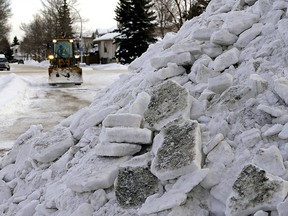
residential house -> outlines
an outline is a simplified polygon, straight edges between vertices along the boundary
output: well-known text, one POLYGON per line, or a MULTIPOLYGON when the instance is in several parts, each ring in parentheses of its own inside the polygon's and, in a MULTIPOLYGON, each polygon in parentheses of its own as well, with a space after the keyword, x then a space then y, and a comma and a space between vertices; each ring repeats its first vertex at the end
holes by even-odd
POLYGON ((13 52, 13 59, 19 60, 23 60, 25 58, 25 54, 23 53, 21 53, 20 49, 20 45, 15 45, 11 47, 11 48, 13 52))
POLYGON ((113 33, 108 33, 101 36, 93 40, 93 42, 98 44, 98 49, 99 53, 100 63, 104 64, 107 63, 115 62, 115 55, 117 47, 118 47, 117 44, 113 43, 114 42, 114 38, 119 35, 119 33, 111 32, 113 33))

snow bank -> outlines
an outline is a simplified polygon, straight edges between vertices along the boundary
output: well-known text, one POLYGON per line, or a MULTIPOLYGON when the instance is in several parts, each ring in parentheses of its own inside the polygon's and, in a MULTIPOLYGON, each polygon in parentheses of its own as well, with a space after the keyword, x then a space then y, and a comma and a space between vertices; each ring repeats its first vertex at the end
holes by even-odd
POLYGON ((287 145, 288 133, 288 104, 287 41, 288 5, 285 1, 259 0, 212 0, 204 14, 185 23, 177 34, 167 34, 163 41, 150 46, 144 54, 129 65, 130 73, 121 76, 119 80, 109 87, 99 92, 91 105, 77 112, 50 131, 43 134, 41 126, 33 126, 16 141, 12 149, 0 162, 0 215, 64 216, 77 215, 102 216, 109 215, 206 216, 210 215, 221 216, 267 215, 280 216, 287 216, 288 202, 288 149, 287 145))

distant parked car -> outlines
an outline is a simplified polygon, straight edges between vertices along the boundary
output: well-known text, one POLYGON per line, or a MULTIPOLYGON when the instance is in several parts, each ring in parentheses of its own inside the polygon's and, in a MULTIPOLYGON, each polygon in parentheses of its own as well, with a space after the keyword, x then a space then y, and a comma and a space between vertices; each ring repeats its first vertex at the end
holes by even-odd
POLYGON ((10 66, 7 59, 6 59, 4 55, 0 55, 0 70, 4 70, 7 69, 5 70, 10 71, 10 66))
POLYGON ((19 61, 18 59, 18 64, 24 64, 24 60, 20 59, 19 61))

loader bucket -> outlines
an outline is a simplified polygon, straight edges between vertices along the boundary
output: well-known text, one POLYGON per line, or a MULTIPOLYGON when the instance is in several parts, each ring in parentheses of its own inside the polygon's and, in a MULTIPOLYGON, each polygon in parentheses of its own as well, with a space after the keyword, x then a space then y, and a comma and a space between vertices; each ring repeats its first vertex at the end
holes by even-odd
POLYGON ((57 67, 49 67, 48 72, 49 70, 49 84, 51 85, 60 84, 64 84, 68 83, 72 84, 81 85, 83 82, 82 73, 82 69, 76 66, 72 67, 67 67, 63 68, 57 67))

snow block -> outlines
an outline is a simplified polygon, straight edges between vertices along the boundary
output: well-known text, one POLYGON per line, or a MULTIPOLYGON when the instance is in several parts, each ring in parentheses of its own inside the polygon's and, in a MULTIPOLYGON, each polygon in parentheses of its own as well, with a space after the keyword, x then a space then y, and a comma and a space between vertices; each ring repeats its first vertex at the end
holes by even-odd
POLYGON ((154 75, 161 80, 165 80, 165 79, 180 75, 184 74, 186 71, 184 67, 180 66, 179 66, 175 63, 169 63, 168 62, 167 67, 162 68, 157 71, 154 72, 154 75))
POLYGON ((242 33, 240 35, 236 43, 235 44, 236 47, 243 48, 245 47, 254 39, 261 33, 263 28, 263 24, 261 23, 256 23, 249 29, 248 29, 242 33))
POLYGON ((37 211, 35 209, 38 204, 39 204, 39 200, 34 200, 30 202, 18 211, 15 216, 22 216, 35 215, 33 214, 37 211))
POLYGON ((190 112, 191 104, 189 95, 188 90, 184 88, 178 84, 174 81, 169 80, 155 87, 152 91, 151 100, 148 106, 148 110, 144 114, 144 125, 149 128, 159 130, 167 123, 176 119, 181 116, 186 117, 190 117, 190 112))
POLYGON ((83 135, 85 130, 89 128, 97 125, 101 123, 106 117, 107 116, 112 113, 115 113, 118 108, 117 106, 110 106, 112 107, 105 108, 101 110, 96 112, 95 110, 90 109, 79 119, 73 120, 76 121, 76 122, 71 124, 70 129, 73 135, 76 139, 80 140, 83 135))
POLYGON ((178 53, 187 52, 191 53, 193 55, 198 55, 202 53, 201 47, 198 43, 188 42, 183 42, 185 43, 180 43, 174 44, 171 48, 174 53, 178 53))
POLYGON ((237 41, 238 37, 234 34, 231 34, 228 30, 224 29, 220 29, 220 30, 215 32, 211 35, 211 39, 210 42, 213 43, 225 46, 228 46, 233 44, 237 41))
POLYGON ((277 108, 268 106, 266 105, 261 104, 257 106, 257 110, 260 110, 269 114, 274 117, 279 117, 285 114, 284 112, 277 108))
POLYGON ((235 47, 225 52, 217 57, 216 58, 211 64, 211 68, 216 71, 222 71, 227 68, 229 68, 231 65, 235 64, 239 61, 240 51, 236 48, 235 47))
POLYGON ((96 152, 97 155, 100 156, 119 157, 126 156, 131 156, 140 151, 141 149, 141 145, 124 143, 110 143, 108 142, 106 143, 101 142, 95 146, 96 152))
POLYGON ((266 211, 276 210, 278 203, 282 202, 286 197, 288 190, 288 182, 287 182, 280 178, 272 175, 268 173, 264 170, 252 164, 248 164, 243 168, 241 172, 238 176, 232 187, 232 192, 226 203, 226 207, 225 216, 240 216, 253 214, 259 210, 268 210, 266 211))
POLYGON ((230 74, 226 73, 222 73, 222 74, 213 78, 209 78, 208 81, 208 89, 216 93, 220 94, 222 93, 231 86, 233 85, 233 76, 230 74))
POLYGON ((71 215, 72 216, 92 216, 93 214, 94 209, 93 208, 91 204, 86 203, 82 203, 71 215))
POLYGON ((173 179, 180 176, 194 171, 201 168, 202 153, 201 152, 201 136, 200 127, 197 121, 185 120, 178 119, 166 125, 155 138, 153 144, 152 150, 156 157, 152 160, 151 171, 156 176, 161 180, 173 179))
POLYGON ((193 39, 201 41, 209 41, 211 37, 211 35, 217 30, 214 28, 201 28, 203 29, 199 29, 193 32, 193 39))
POLYGON ((252 74, 251 76, 250 74, 248 85, 249 83, 249 86, 253 92, 255 96, 263 92, 268 88, 268 84, 267 80, 263 79, 262 77, 257 74, 252 74))
POLYGON ((175 63, 180 66, 191 65, 194 63, 195 59, 189 52, 183 52, 185 53, 176 54, 178 55, 173 54, 168 56, 159 57, 155 57, 151 59, 151 64, 154 68, 159 69, 167 66, 169 62, 171 63, 175 63))
POLYGON ((282 139, 288 139, 288 123, 286 123, 283 127, 283 128, 279 134, 278 135, 279 138, 282 139))
POLYGON ((280 150, 274 145, 266 149, 262 148, 259 149, 256 154, 253 160, 253 163, 257 166, 272 174, 273 175, 277 176, 281 176, 285 174, 286 170, 284 166, 283 159, 280 150))
POLYGON ((212 58, 214 58, 218 56, 223 53, 223 49, 222 46, 216 44, 208 43, 209 44, 204 44, 200 47, 202 47, 202 52, 212 58))
POLYGON ((126 113, 118 113, 116 114, 110 114, 103 120, 102 125, 105 127, 133 127, 140 128, 142 120, 142 116, 141 115, 126 113))
POLYGON ((283 77, 280 78, 275 80, 274 83, 274 90, 279 97, 284 100, 285 103, 288 104, 288 80, 283 77))
POLYGON ((163 195, 164 196, 159 197, 158 195, 154 195, 147 198, 145 202, 142 206, 138 211, 138 214, 141 216, 151 215, 151 214, 155 213, 169 209, 179 206, 185 203, 187 199, 187 195, 183 193, 170 193, 168 192, 163 195))
POLYGON ((189 72, 188 77, 191 81, 195 82, 197 80, 195 79, 199 69, 201 68, 199 67, 205 66, 207 67, 212 60, 208 55, 204 54, 196 60, 192 66, 191 69, 190 74, 189 72))
POLYGON ((277 205, 277 209, 279 216, 286 216, 288 211, 288 199, 284 199, 286 200, 282 202, 277 205))
POLYGON ((223 163, 224 165, 228 165, 232 162, 234 158, 234 154, 232 149, 230 145, 225 141, 221 141, 207 156, 207 159, 208 161, 216 163, 217 162, 223 163))
POLYGON ((119 143, 126 143, 145 144, 151 144, 152 142, 152 131, 146 128, 139 128, 125 127, 121 127, 105 128, 103 127, 101 131, 100 138, 99 136, 100 141, 114 143, 112 142, 119 143))
POLYGON ((47 163, 51 162, 55 160, 64 154, 70 147, 74 145, 74 140, 72 135, 69 129, 61 126, 50 131, 45 133, 41 136, 35 138, 35 140, 33 144, 33 148, 31 156, 34 159, 40 162, 47 163))
POLYGON ((218 76, 219 74, 220 73, 216 72, 210 68, 209 68, 204 65, 200 65, 198 68, 198 69, 195 79, 196 83, 208 83, 209 78, 212 78, 218 76))
POLYGON ((207 155, 213 148, 223 140, 224 140, 224 137, 222 133, 219 133, 205 145, 203 145, 203 153, 207 155))
POLYGON ((223 173, 225 169, 225 165, 223 163, 219 163, 217 162, 215 163, 210 164, 212 165, 208 165, 209 171, 205 178, 204 178, 200 184, 203 188, 207 189, 211 189, 211 188, 219 183, 222 177, 223 173))
POLYGON ((0 204, 1 204, 7 201, 12 195, 11 190, 7 184, 2 180, 0 180, 0 204))
POLYGON ((120 168, 114 187, 115 187, 115 192, 117 203, 122 207, 139 207, 145 202, 146 198, 153 194, 157 193, 159 189, 158 184, 159 180, 151 173, 148 167, 140 167, 142 166, 137 167, 133 166, 134 167, 124 167, 120 168))
POLYGON ((229 29, 228 30, 229 32, 238 36, 239 35, 244 31, 248 29, 254 24, 258 22, 259 18, 259 16, 252 13, 247 12, 243 11, 230 11, 232 12, 228 12, 226 16, 224 17, 224 21, 223 28, 229 29))
POLYGON ((131 105, 129 108, 129 112, 133 114, 137 114, 143 116, 144 112, 148 109, 148 105, 150 102, 151 97, 150 96, 149 94, 145 92, 142 92, 138 94, 135 100, 131 105))
POLYGON ((69 172, 66 179, 65 184, 66 182, 67 187, 74 191, 79 193, 95 191, 99 189, 104 189, 108 188, 112 186, 118 174, 119 165, 130 159, 131 157, 109 158, 109 163, 104 163, 108 159, 99 158, 94 154, 92 155, 93 159, 86 160, 84 164, 79 164, 78 166, 74 166, 73 170, 69 172))
POLYGON ((274 124, 273 126, 269 128, 262 134, 264 137, 271 136, 278 134, 283 130, 283 125, 279 124, 274 124))
POLYGON ((261 210, 259 211, 258 211, 252 216, 268 216, 269 214, 268 213, 261 210))

